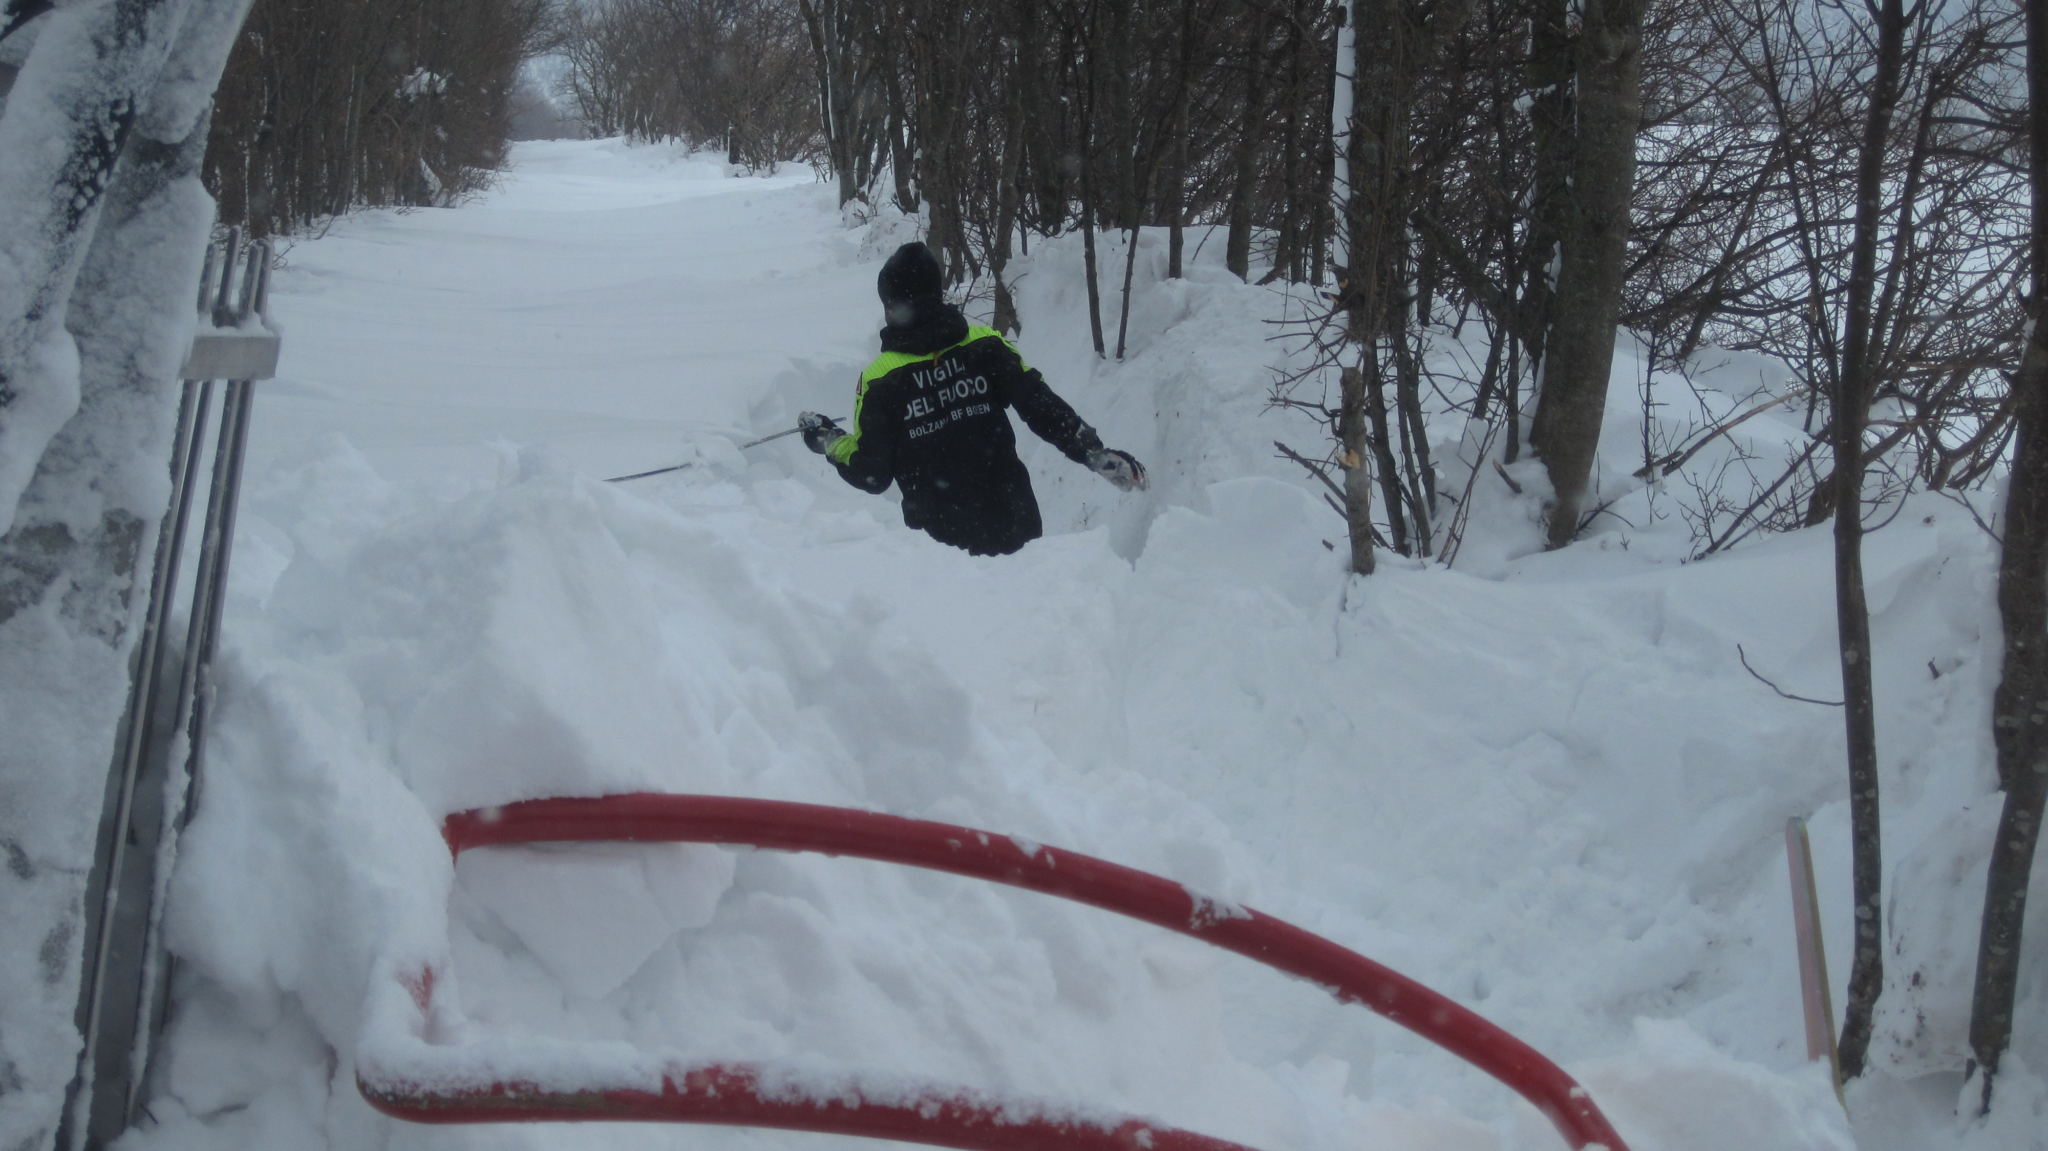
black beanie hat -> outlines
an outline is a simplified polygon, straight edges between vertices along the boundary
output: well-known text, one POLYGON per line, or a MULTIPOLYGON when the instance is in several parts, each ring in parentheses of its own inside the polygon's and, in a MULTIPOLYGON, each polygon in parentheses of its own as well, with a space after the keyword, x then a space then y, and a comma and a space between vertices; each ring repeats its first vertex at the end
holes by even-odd
POLYGON ((938 260, 923 242, 912 242, 903 245, 887 260, 878 277, 878 293, 885 307, 894 313, 898 305, 909 304, 912 312, 923 313, 931 306, 943 303, 942 273, 938 260))

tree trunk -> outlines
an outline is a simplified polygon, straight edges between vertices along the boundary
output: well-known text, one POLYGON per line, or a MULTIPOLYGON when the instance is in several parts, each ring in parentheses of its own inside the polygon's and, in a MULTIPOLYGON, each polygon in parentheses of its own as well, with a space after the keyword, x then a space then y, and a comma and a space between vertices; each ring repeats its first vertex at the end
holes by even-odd
POLYGON ((1374 469, 1374 430, 1385 431, 1383 404, 1372 421, 1367 414, 1377 393, 1379 296, 1376 201, 1378 150, 1374 135, 1381 126, 1373 105, 1375 92, 1370 80, 1374 51, 1357 32, 1370 4, 1376 10, 1382 0, 1353 0, 1344 7, 1336 57, 1337 79, 1332 114, 1334 164, 1330 200, 1338 226, 1334 239, 1348 270, 1338 283, 1346 340, 1357 348, 1357 363, 1341 371, 1338 428, 1351 572, 1370 576, 1376 567, 1372 523, 1372 476, 1377 469, 1385 479, 1385 466, 1374 469))
POLYGON ((1323 182, 1305 178, 1301 144, 1303 124, 1313 112, 1306 106, 1313 86, 1308 83, 1308 74, 1312 68, 1331 68, 1333 61, 1321 61, 1307 47, 1308 4, 1303 0, 1290 0, 1286 45, 1286 87, 1281 100, 1282 142, 1281 219, 1275 231, 1273 264, 1262 284, 1288 278, 1298 279, 1305 262, 1302 257, 1304 200, 1313 196, 1302 189, 1323 189, 1323 182))
POLYGON ((1228 210, 1228 226, 1226 248, 1226 268, 1241 280, 1249 280, 1251 243, 1253 224, 1252 205, 1260 174, 1257 165, 1257 145, 1265 115, 1264 82, 1265 49, 1271 19, 1270 10, 1260 5, 1252 22, 1244 74, 1243 116, 1238 124, 1231 157, 1232 179, 1228 210))
POLYGON ((1167 178, 1162 198, 1169 232, 1168 279, 1183 278, 1185 202, 1190 170, 1190 112, 1193 59, 1198 23, 1195 17, 1195 0, 1182 0, 1176 68, 1176 80, 1171 118, 1171 163, 1167 165, 1167 178))
POLYGON ((1875 1005, 1882 988, 1882 864, 1878 770, 1871 665, 1873 656, 1862 564, 1863 440, 1869 405, 1878 236, 1883 210, 1884 153, 1898 91, 1905 21, 1901 0, 1883 0, 1878 15, 1877 56, 1858 163, 1855 216, 1845 308, 1843 356, 1832 404, 1835 569, 1840 659, 1844 693, 1852 846, 1854 943, 1839 1055, 1843 1075, 1852 1079, 1864 1071, 1875 1005))
MULTIPOLYGON (((894 69, 883 69, 887 115, 887 129, 894 193, 897 206, 907 213, 915 214, 921 205, 913 159, 914 153, 910 132, 911 119, 900 77, 894 69)), ((900 28, 892 31, 900 35, 900 28)))
MULTIPOLYGON (((1366 463, 1370 451, 1366 429, 1364 368, 1360 365, 1343 368, 1340 378, 1339 441, 1351 571, 1358 575, 1373 575, 1376 560, 1372 535, 1372 470, 1366 463)), ((1363 358, 1372 352, 1369 346, 1362 350, 1363 358)))
POLYGON ((1134 225, 1127 233, 1127 243, 1120 298, 1118 329, 1115 358, 1120 361, 1125 358, 1136 260, 1140 242, 1140 230, 1134 225))
POLYGON ((1411 539, 1400 465, 1393 451, 1395 432, 1386 397, 1387 366, 1380 353, 1378 340, 1367 344, 1369 374, 1365 380, 1366 413, 1371 431, 1370 446, 1389 525, 1388 544, 1398 554, 1411 554, 1411 539))
POLYGON ((1082 165, 1081 188, 1084 264, 1092 343, 1098 358, 1106 358, 1107 352, 1101 317, 1100 285, 1096 236, 1097 230, 1090 176, 1091 166, 1084 160, 1082 165))
MULTIPOLYGON (((1376 473, 1390 526, 1391 546, 1405 553, 1409 543, 1400 469, 1392 451, 1396 430, 1387 405, 1385 341, 1404 339, 1405 312, 1400 303, 1404 276, 1408 180, 1408 114, 1411 59, 1408 0, 1355 0, 1341 43, 1337 108, 1343 145, 1332 206, 1338 220, 1344 266, 1339 292, 1349 339, 1361 349, 1355 381, 1347 379, 1341 395, 1340 428, 1358 428, 1359 440, 1345 437, 1342 445, 1349 492, 1350 469, 1364 469, 1369 455, 1376 473)), ((1371 571, 1369 555, 1361 565, 1360 550, 1372 547, 1370 521, 1350 524, 1354 572, 1371 571)), ((1351 497, 1347 514, 1371 510, 1351 497)))
POLYGON ((844 40, 843 6, 835 2, 828 10, 822 0, 799 0, 799 10, 811 45, 819 99, 819 111, 829 165, 837 181, 838 202, 842 207, 857 196, 859 189, 856 173, 857 123, 851 97, 852 82, 847 73, 856 66, 854 54, 844 40))
POLYGON ((1571 184, 1574 61, 1565 0, 1536 0, 1532 5, 1530 28, 1531 48, 1526 80, 1533 169, 1526 237, 1515 265, 1514 286, 1520 290, 1511 327, 1525 339, 1529 370, 1540 373, 1544 362, 1545 340, 1555 294, 1559 246, 1569 226, 1572 201, 1571 184))
POLYGON ((1404 466, 1403 481, 1409 501, 1413 548, 1408 554, 1426 556, 1433 551, 1433 515, 1435 504, 1435 478, 1421 393, 1421 364, 1414 341, 1406 331, 1395 334, 1393 348, 1397 401, 1404 466))
POLYGON ((1604 414, 1625 265, 1640 105, 1640 48, 1644 0, 1587 0, 1575 54, 1578 114, 1570 167, 1573 203, 1561 241, 1558 282, 1531 442, 1544 459, 1554 490, 1546 543, 1552 548, 1564 547, 1576 535, 1596 455, 1604 414))
MULTIPOLYGON (((1005 277, 1012 253, 1012 240, 1019 230, 1020 202, 1020 177, 1026 145, 1025 109, 1021 100, 1005 103, 1001 160, 994 191, 994 221, 988 247, 988 259, 993 295, 992 327, 1015 336, 1020 330, 1020 319, 1005 277)), ((1009 62, 1013 71, 1020 73, 1031 69, 1032 30, 1025 22, 1035 23, 1035 16, 1018 5, 1010 9, 1019 24, 1010 28, 1019 55, 1009 62)))
POLYGON ((1102 57, 1102 38, 1092 14, 1082 30, 1087 42, 1085 53, 1088 63, 1085 70, 1076 70, 1077 86, 1081 95, 1081 108, 1076 130, 1076 144, 1079 160, 1080 220, 1083 236, 1084 264, 1092 344, 1098 358, 1106 358, 1107 352, 1101 317, 1099 264, 1096 240, 1098 224, 1095 169, 1092 159, 1095 139, 1096 83, 1095 72, 1102 57))
POLYGON ((1988 1112, 2000 1060, 2011 1043, 2029 882, 2048 794, 2048 587, 2048 378, 2048 15, 2039 3, 2027 5, 2029 174, 2033 189, 2028 337, 2015 387, 2015 429, 1997 595, 2004 636, 2004 664, 1994 699, 1993 732, 2004 803, 1990 861, 1980 933, 1970 1025, 1971 1051, 1982 1078, 1980 1107, 1988 1112))
POLYGON ((2041 344, 2043 309, 2036 295, 2033 328, 2017 389, 2025 389, 2008 496, 1998 598, 2004 633, 2004 666, 1994 697, 1993 728, 2003 803, 1987 876, 1975 973, 1969 1035, 1973 1061, 1982 1077, 1980 1107, 1988 1112, 2001 1057, 2011 1043, 2030 878, 2048 794, 2048 639, 2048 607, 2043 598, 2043 573, 2048 571, 2048 410, 2048 349, 2041 344))
POLYGON ((1135 229, 1138 225, 1137 212, 1142 193, 1138 183, 1137 154, 1139 148, 1135 43, 1132 30, 1133 3, 1128 0, 1118 0, 1104 5, 1110 14, 1103 41, 1099 41, 1093 58, 1109 65, 1099 78, 1103 81, 1106 107, 1098 106, 1094 109, 1097 120, 1108 131, 1109 191, 1099 199, 1099 206, 1107 206, 1115 215, 1107 223, 1119 229, 1135 229))

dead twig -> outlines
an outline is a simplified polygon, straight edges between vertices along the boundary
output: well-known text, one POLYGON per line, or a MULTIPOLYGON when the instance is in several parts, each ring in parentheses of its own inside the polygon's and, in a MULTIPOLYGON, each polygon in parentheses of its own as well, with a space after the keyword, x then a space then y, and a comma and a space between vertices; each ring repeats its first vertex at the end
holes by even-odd
POLYGON ((1979 528, 2002 549, 2004 541, 2002 533, 1984 518, 1973 503, 1956 492, 1944 489, 1938 493, 1944 497, 1962 506, 1979 528))
POLYGON ((1726 436, 1741 424, 1758 415, 1781 406, 1793 398, 1796 393, 1788 393, 1774 396, 1731 419, 1709 429, 1689 446, 1670 453, 1633 473, 1640 479, 1649 479, 1653 472, 1666 477, 1680 468, 1715 439, 1726 436))
POLYGON ((1339 502, 1339 512, 1344 495, 1343 489, 1332 480, 1325 470, 1321 462, 1308 459, 1279 441, 1275 441, 1274 446, 1284 457, 1302 466, 1319 480, 1339 502))
POLYGON ((1746 671, 1782 698, 1792 701, 1831 707, 1844 707, 1844 702, 1809 698, 1786 692, 1751 666, 1741 645, 1737 644, 1738 657, 1746 671))

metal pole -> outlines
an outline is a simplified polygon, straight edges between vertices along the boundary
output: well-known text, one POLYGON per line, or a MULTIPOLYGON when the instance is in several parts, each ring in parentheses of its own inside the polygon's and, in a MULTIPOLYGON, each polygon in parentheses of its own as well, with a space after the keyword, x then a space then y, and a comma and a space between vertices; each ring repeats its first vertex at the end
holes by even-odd
POLYGON ((184 382, 171 457, 172 498, 157 540, 148 602, 131 677, 129 700, 109 775, 92 874, 88 878, 84 957, 77 1020, 83 1044, 56 1138, 61 1151, 96 1151, 114 1142, 139 1116, 153 1047, 166 1015, 169 970, 161 940, 163 903, 179 833, 189 818, 210 695, 209 665, 218 644, 227 570, 253 394, 252 380, 273 374, 279 340, 267 324, 250 323, 264 311, 268 280, 268 248, 261 243, 245 247, 233 233, 207 252, 196 301, 201 321, 180 375, 184 382), (184 649, 178 653, 168 634, 193 516, 193 497, 204 456, 216 380, 228 378, 184 649), (181 734, 187 755, 183 765, 171 762, 181 734), (174 657, 184 664, 174 684, 168 669, 174 657), (182 767, 187 776, 173 788, 170 772, 182 767))
MULTIPOLYGON (((148 861, 156 845, 157 811, 150 788, 141 788, 142 779, 161 780, 145 755, 160 719, 159 694, 167 652, 163 640, 178 577, 191 510, 192 476, 198 471, 212 399, 212 384, 188 382, 181 397, 171 460, 172 499, 166 521, 160 528, 153 563, 150 596, 125 710, 120 759, 111 772, 86 905, 98 913, 88 917, 83 969, 84 991, 76 1021, 84 1041, 64 1122, 67 1149, 108 1141, 120 1130, 106 1131, 109 1101, 95 1098, 93 1087, 103 1069, 119 1072, 118 1052, 104 1051, 100 1039, 109 1009, 110 970, 116 963, 132 969, 137 958, 128 945, 135 933, 120 929, 122 913, 132 917, 139 909, 121 906, 120 891, 133 889, 136 866, 148 861), (139 788, 145 810, 136 809, 139 788)), ((124 998, 117 1009, 131 1015, 135 1004, 124 998)))
MULTIPOLYGON (((679 464, 621 476, 609 477, 605 482, 622 482, 685 469, 695 466, 695 460, 679 464)), ((741 451, 800 432, 803 429, 793 427, 758 438, 739 445, 741 451)))
MULTIPOLYGON (((159 857, 155 878, 159 890, 168 880, 178 838, 195 813, 203 777, 204 752, 212 699, 212 664, 218 649, 255 387, 252 379, 229 381, 216 453, 211 496, 178 703, 173 715, 182 721, 186 739, 182 779, 167 780, 164 809, 160 812, 159 857)), ((138 996, 141 1006, 132 1049, 125 1114, 130 1124, 141 1116, 155 1045, 167 1019, 172 962, 161 943, 163 900, 152 896, 138 996)), ((224 301, 215 318, 235 328, 266 310, 270 249, 260 242, 248 249, 239 299, 230 313, 224 301)), ((231 280, 223 275, 223 292, 231 280)))

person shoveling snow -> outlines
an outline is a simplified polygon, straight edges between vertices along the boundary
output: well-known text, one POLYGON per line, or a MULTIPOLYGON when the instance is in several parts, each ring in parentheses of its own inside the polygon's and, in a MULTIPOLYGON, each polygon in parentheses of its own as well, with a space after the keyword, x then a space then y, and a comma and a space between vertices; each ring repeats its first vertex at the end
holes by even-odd
POLYGON ((893 482, 901 488, 904 522, 943 543, 984 555, 1011 554, 1042 534, 1042 519, 1026 466, 1021 461, 1006 410, 1014 408, 1033 432, 1125 492, 1146 487, 1145 470, 1130 453, 1104 447, 1098 435, 996 329, 969 324, 958 308, 944 301, 940 264, 924 243, 901 246, 885 264, 877 280, 887 324, 881 332, 882 353, 859 378, 851 430, 813 411, 798 418, 807 446, 830 459, 847 483, 879 495, 893 482))

